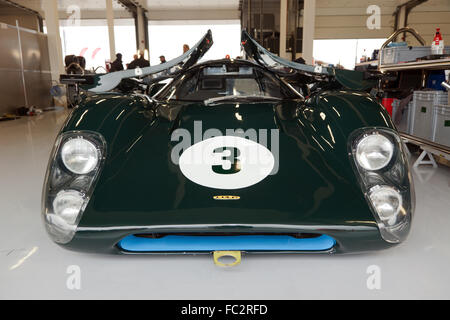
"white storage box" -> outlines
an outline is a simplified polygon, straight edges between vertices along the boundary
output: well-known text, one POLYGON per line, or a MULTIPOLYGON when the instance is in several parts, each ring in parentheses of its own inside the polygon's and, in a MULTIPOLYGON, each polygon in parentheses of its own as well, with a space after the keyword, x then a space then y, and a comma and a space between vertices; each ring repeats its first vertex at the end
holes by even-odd
POLYGON ((433 108, 434 121, 433 136, 433 141, 437 143, 445 146, 450 147, 450 105, 438 105, 433 108))
MULTIPOLYGON (((404 46, 400 46, 398 47, 389 47, 382 50, 381 57, 381 64, 385 65, 416 61, 416 59, 427 56, 432 54, 431 46, 416 47, 404 46)), ((450 54, 450 46, 446 46, 444 50, 444 54, 450 54)))
POLYGON ((398 110, 400 106, 400 101, 402 100, 397 99, 396 98, 392 104, 392 119, 394 122, 397 128, 400 132, 409 133, 410 126, 409 121, 410 117, 409 112, 410 114, 410 104, 408 104, 400 114, 397 114, 398 110), (399 117, 399 119, 396 118, 399 117))
POLYGON ((414 94, 412 102, 411 114, 410 117, 412 117, 411 122, 411 135, 413 135, 433 142, 434 119, 433 106, 442 105, 448 105, 448 96, 446 92, 442 91, 414 91, 414 94))
POLYGON ((413 119, 414 121, 413 115, 414 111, 413 108, 414 106, 411 99, 411 101, 408 103, 407 110, 407 120, 406 133, 412 135, 413 119))

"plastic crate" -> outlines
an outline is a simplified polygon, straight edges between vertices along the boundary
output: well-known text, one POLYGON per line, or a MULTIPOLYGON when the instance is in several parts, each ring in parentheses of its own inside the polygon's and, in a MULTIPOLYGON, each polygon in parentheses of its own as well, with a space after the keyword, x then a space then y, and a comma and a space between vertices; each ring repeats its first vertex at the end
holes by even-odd
POLYGON ((406 133, 412 135, 413 122, 414 118, 414 109, 413 111, 414 106, 412 102, 412 101, 408 103, 407 112, 407 120, 406 133))
POLYGON ((402 100, 396 99, 395 98, 392 104, 392 119, 396 126, 399 131, 402 132, 408 133, 409 127, 409 110, 410 104, 409 104, 404 108, 400 114, 397 114, 398 110, 400 106, 400 101, 402 100))
POLYGON ((414 91, 410 116, 411 123, 410 134, 427 140, 433 141, 434 120, 433 107, 439 105, 448 105, 448 96, 446 92, 440 91, 414 91))
POLYGON ((450 147, 450 105, 436 105, 433 109, 434 120, 433 133, 433 141, 439 144, 450 147))
MULTIPOLYGON (((416 61, 416 59, 427 56, 432 54, 431 46, 416 47, 406 46, 401 46, 399 47, 388 47, 382 50, 381 58, 381 64, 385 65, 416 61)), ((446 46, 444 49, 444 54, 450 54, 450 46, 446 46)))

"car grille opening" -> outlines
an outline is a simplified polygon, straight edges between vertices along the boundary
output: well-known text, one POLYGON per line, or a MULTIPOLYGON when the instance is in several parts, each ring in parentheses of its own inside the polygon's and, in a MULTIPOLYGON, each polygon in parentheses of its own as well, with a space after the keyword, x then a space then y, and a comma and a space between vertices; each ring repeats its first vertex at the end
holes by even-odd
POLYGON ((305 251, 309 252, 326 251, 331 249, 335 246, 336 242, 332 237, 322 234, 302 233, 250 233, 172 233, 168 234, 164 233, 142 233, 128 236, 124 238, 117 244, 118 248, 125 252, 143 253, 198 252, 229 251, 262 252, 286 252, 305 251))
POLYGON ((145 238, 159 239, 169 235, 180 236, 212 236, 210 237, 219 236, 290 236, 297 239, 312 238, 316 238, 321 236, 321 234, 305 233, 246 233, 229 233, 225 232, 219 233, 220 232, 211 233, 198 232, 194 233, 160 233, 140 234, 136 234, 133 236, 145 238))

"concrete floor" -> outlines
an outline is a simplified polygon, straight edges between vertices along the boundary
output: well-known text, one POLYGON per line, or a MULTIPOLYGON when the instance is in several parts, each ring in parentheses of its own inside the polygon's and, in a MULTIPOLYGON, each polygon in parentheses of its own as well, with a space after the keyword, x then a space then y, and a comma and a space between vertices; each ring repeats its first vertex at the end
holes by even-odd
POLYGON ((417 205, 415 219, 411 234, 407 241, 398 247, 385 251, 361 255, 324 256, 320 255, 255 255, 245 256, 240 266, 228 270, 214 266, 211 256, 115 256, 75 253, 64 250, 51 242, 42 225, 40 214, 41 189, 50 151, 57 133, 68 113, 64 111, 46 113, 41 116, 0 123, 0 299, 24 298, 39 299, 54 298, 59 299, 126 298, 161 299, 344 299, 450 298, 450 169, 442 166, 437 169, 424 168, 414 174, 416 187, 417 205), (368 268, 375 265, 380 269, 381 289, 368 290, 368 268))

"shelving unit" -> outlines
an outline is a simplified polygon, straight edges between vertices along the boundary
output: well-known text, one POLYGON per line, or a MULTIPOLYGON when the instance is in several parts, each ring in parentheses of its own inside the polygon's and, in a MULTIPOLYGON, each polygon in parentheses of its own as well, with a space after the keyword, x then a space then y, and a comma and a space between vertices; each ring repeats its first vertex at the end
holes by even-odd
POLYGON ((417 69, 426 70, 443 70, 450 69, 450 57, 445 59, 432 60, 428 60, 413 62, 408 62, 396 64, 384 65, 380 65, 379 71, 384 72, 394 71, 411 70, 419 70, 417 69))
MULTIPOLYGON (((407 32, 412 34, 423 45, 425 45, 425 41, 413 28, 403 28, 400 29, 390 36, 388 40, 384 43, 380 49, 380 58, 376 62, 378 65, 378 71, 383 73, 390 72, 399 72, 415 70, 422 70, 423 79, 425 79, 426 71, 431 70, 446 70, 450 69, 450 58, 447 57, 442 59, 432 60, 426 60, 383 65, 381 62, 382 60, 383 49, 396 38, 399 34, 407 32)), ((402 139, 405 143, 415 145, 421 149, 422 151, 419 157, 416 161, 413 166, 416 167, 420 165, 431 165, 434 167, 438 167, 433 156, 434 155, 445 158, 446 160, 450 160, 450 146, 446 146, 440 145, 428 140, 401 132, 402 139), (428 156, 429 160, 424 159, 428 156)), ((369 65, 373 66, 374 61, 363 64, 357 64, 360 66, 369 65)), ((397 92, 391 89, 390 92, 397 92)))

